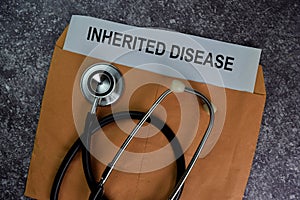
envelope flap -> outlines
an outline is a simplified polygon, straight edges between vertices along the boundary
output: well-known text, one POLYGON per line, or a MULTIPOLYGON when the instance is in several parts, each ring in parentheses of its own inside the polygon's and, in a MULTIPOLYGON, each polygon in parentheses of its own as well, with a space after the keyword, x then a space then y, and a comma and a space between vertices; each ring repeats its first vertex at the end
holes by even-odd
POLYGON ((254 91, 255 95, 256 94, 266 95, 265 85, 264 83, 264 79, 263 72, 261 64, 258 68, 257 76, 256 77, 256 81, 254 91))
POLYGON ((69 26, 67 26, 64 30, 62 34, 60 36, 56 42, 56 46, 62 49, 65 41, 68 29, 69 26))

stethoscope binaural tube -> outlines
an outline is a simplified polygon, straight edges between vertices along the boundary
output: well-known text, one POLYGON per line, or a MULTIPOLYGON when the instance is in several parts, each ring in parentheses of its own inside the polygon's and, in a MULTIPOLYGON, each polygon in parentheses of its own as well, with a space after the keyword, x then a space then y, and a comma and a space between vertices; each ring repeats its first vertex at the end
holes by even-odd
POLYGON ((178 195, 182 190, 184 183, 186 180, 196 162, 199 157, 204 145, 208 138, 212 129, 214 121, 214 109, 211 103, 204 95, 197 91, 187 87, 182 83, 180 81, 174 80, 171 85, 171 89, 168 89, 163 93, 160 96, 153 104, 143 118, 135 127, 123 143, 113 159, 107 166, 97 187, 98 192, 93 193, 97 195, 92 197, 90 200, 96 200, 98 195, 101 195, 103 192, 103 186, 108 177, 113 169, 116 163, 130 142, 146 120, 152 113, 159 104, 161 102, 170 94, 173 92, 179 93, 182 92, 186 92, 195 95, 203 101, 207 105, 209 113, 210 118, 209 123, 203 137, 202 138, 189 164, 180 179, 177 183, 168 200, 174 200, 178 199, 178 195))
POLYGON ((181 193, 181 191, 186 180, 191 171, 200 155, 203 148, 211 132, 213 126, 214 120, 214 108, 212 104, 204 95, 197 91, 190 88, 185 87, 184 91, 195 95, 198 97, 207 105, 209 113, 210 118, 209 123, 203 136, 193 156, 184 173, 175 187, 168 200, 174 200, 178 199, 176 198, 177 194, 181 193))

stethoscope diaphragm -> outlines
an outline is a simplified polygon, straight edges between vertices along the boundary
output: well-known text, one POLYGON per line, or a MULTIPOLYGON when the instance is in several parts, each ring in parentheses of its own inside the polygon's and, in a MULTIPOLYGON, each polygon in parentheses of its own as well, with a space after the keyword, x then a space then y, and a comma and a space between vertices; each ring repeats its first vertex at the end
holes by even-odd
POLYGON ((100 98, 99 105, 102 106, 106 106, 111 104, 117 101, 121 95, 124 87, 124 81, 120 72, 120 71, 111 64, 103 63, 93 65, 87 69, 86 69, 81 78, 80 85, 81 90, 84 96, 90 103, 94 102, 95 98, 100 98))

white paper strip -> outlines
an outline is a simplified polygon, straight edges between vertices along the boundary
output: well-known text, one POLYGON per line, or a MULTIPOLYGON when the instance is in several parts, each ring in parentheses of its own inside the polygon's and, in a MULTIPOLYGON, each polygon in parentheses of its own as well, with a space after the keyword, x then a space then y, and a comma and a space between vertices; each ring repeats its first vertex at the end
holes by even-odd
POLYGON ((109 62, 113 62, 125 65, 130 67, 134 67, 169 76, 180 78, 184 77, 188 80, 207 83, 218 86, 242 91, 253 92, 255 84, 257 70, 261 53, 261 49, 252 48, 228 43, 176 32, 152 28, 141 28, 85 16, 74 15, 71 20, 63 49, 72 52, 105 60, 109 62))

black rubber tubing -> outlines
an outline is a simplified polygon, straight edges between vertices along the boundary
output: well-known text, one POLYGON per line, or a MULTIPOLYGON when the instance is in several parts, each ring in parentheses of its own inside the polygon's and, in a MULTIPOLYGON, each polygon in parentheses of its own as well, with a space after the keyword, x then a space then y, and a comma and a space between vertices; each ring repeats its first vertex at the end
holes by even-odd
MULTIPOLYGON (((99 183, 94 177, 93 173, 91 169, 91 157, 88 149, 91 137, 94 133, 102 127, 119 120, 128 119, 132 119, 141 120, 146 113, 135 111, 126 111, 122 112, 115 113, 105 117, 98 121, 95 115, 88 113, 86 119, 84 131, 80 138, 77 139, 71 147, 65 156, 58 170, 53 183, 50 196, 50 200, 58 200, 59 192, 63 179, 68 168, 70 164, 79 150, 82 149, 82 157, 83 167, 86 179, 88 184, 91 191, 89 200, 103 200, 107 199, 103 193, 103 187, 100 187, 99 183)), ((147 120, 147 122, 152 124, 161 130, 161 131, 165 136, 171 144, 176 159, 177 168, 177 172, 176 185, 185 170, 185 161, 183 152, 180 144, 174 133, 167 124, 166 124, 158 118, 154 116, 150 116, 147 120)), ((176 196, 176 200, 180 198, 183 188, 183 186, 180 191, 176 196)), ((105 171, 109 168, 107 167, 102 176, 105 175, 105 171)))

